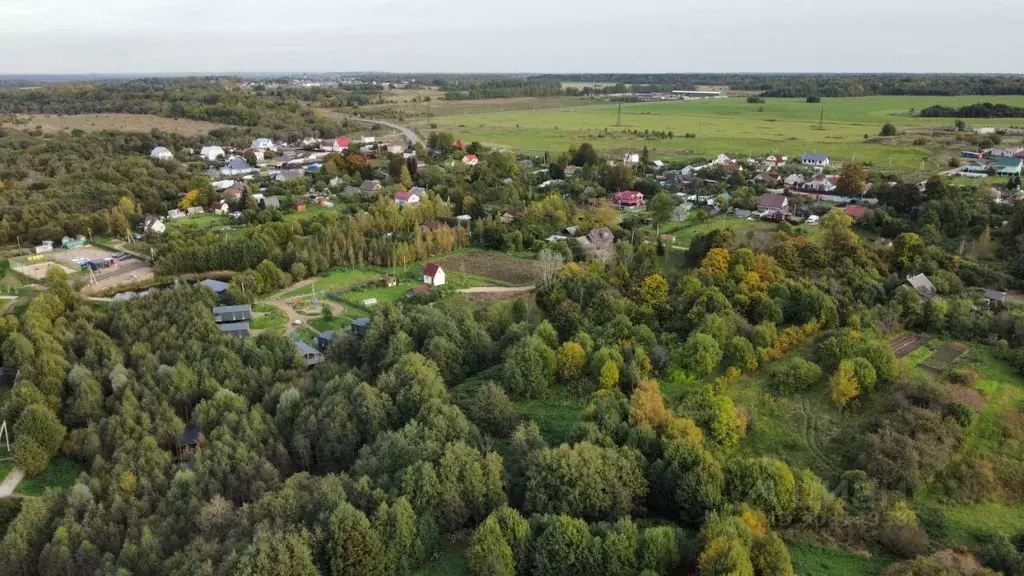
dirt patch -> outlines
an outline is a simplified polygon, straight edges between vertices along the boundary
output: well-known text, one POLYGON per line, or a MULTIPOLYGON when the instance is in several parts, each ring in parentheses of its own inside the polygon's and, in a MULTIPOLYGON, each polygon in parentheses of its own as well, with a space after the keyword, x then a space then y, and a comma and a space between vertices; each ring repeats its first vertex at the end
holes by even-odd
POLYGON ((924 343, 924 336, 915 334, 909 334, 900 337, 890 343, 890 348, 897 358, 902 358, 910 354, 924 343))
POLYGON ((535 284, 540 277, 540 270, 538 261, 515 257, 495 252, 466 252, 446 257, 439 261, 449 278, 463 270, 467 273, 516 286, 526 286, 535 284))
POLYGON ((166 132, 171 132, 189 136, 203 135, 224 125, 209 122, 181 119, 165 118, 156 116, 136 114, 84 114, 80 115, 17 115, 14 122, 0 122, 0 126, 8 126, 28 130, 36 129, 39 125, 44 132, 51 133, 80 129, 88 132, 105 130, 125 132, 148 132, 154 129, 166 132))
POLYGON ((51 268, 61 270, 67 274, 72 274, 74 270, 52 261, 38 262, 40 263, 27 264, 22 266, 12 267, 12 269, 33 279, 40 279, 44 278, 51 268))
POLYGON ((954 385, 952 388, 953 395, 958 401, 971 407, 976 412, 980 412, 985 404, 985 397, 978 391, 964 386, 954 385))
POLYGON ((951 364, 968 351, 970 347, 968 344, 960 342, 952 342, 935 351, 927 361, 920 365, 936 373, 943 373, 951 364))

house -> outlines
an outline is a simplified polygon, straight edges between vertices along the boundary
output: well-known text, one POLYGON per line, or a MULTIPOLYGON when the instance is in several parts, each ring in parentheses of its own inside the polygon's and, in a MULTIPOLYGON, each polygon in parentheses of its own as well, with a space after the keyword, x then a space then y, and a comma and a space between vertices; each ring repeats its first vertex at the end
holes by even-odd
POLYGON ((394 194, 393 198, 396 205, 401 206, 416 204, 420 203, 420 198, 418 195, 407 192, 399 192, 394 194))
POLYGON ((372 144, 376 142, 376 140, 374 136, 364 136, 360 137, 360 143, 363 144, 372 144))
POLYGON ((212 203, 210 207, 211 213, 221 215, 226 215, 229 211, 229 206, 227 202, 222 200, 219 200, 212 203))
POLYGON ((586 236, 578 238, 581 244, 586 248, 593 250, 604 250, 610 248, 614 243, 614 236, 610 229, 606 227, 602 227, 591 230, 586 236))
POLYGON ((249 322, 252 318, 252 310, 250 305, 235 305, 231 306, 220 306, 212 308, 212 313, 214 317, 214 321, 219 324, 226 323, 249 322))
POLYGON ((218 328, 222 334, 238 338, 244 338, 248 336, 250 326, 249 322, 232 322, 228 323, 224 323, 218 324, 218 328))
POLYGON ((777 183, 781 178, 779 172, 769 171, 764 171, 757 174, 754 179, 756 181, 761 181, 769 183, 777 183))
POLYGON ((640 160, 640 154, 633 152, 623 153, 622 162, 625 164, 638 164, 640 160))
POLYGON ((268 138, 257 138, 252 141, 250 148, 254 149, 263 150, 273 150, 276 148, 272 140, 268 138))
POLYGON ((281 170, 275 177, 275 181, 280 182, 285 182, 305 177, 305 171, 301 169, 289 169, 287 170, 281 170))
POLYGON ((199 156, 206 161, 214 161, 225 158, 226 156, 224 149, 219 146, 205 146, 200 150, 199 156))
POLYGON ((990 305, 994 303, 1004 303, 1008 295, 1006 292, 999 291, 990 289, 984 291, 984 296, 988 301, 990 305))
POLYGON ((280 201, 279 197, 275 196, 261 198, 259 202, 260 206, 264 209, 275 208, 280 209, 280 201))
POLYGON ((757 207, 759 211, 770 214, 773 213, 786 211, 789 205, 788 198, 779 194, 765 194, 760 197, 758 201, 757 207))
POLYGON ((168 210, 167 217, 171 219, 178 219, 183 218, 187 215, 184 211, 177 209, 168 210))
POLYGON ((422 187, 417 187, 415 186, 407 191, 411 194, 419 196, 421 199, 427 196, 427 191, 426 189, 422 187))
POLYGON ((299 355, 300 355, 308 368, 326 361, 322 352, 300 340, 295 340, 294 343, 299 355))
POLYGON ((335 331, 327 331, 317 334, 317 345, 322 349, 326 350, 334 340, 335 335, 335 331))
POLYGON ((174 156, 172 152, 166 148, 161 146, 158 146, 151 151, 150 157, 155 160, 164 161, 169 161, 174 160, 174 156))
POLYGON ((361 188, 349 185, 345 187, 341 193, 341 196, 345 197, 358 196, 363 194, 361 188))
POLYGON ((479 157, 473 154, 466 154, 462 159, 462 163, 468 166, 476 166, 479 162, 479 157))
POLYGON ((980 160, 975 160, 961 167, 960 172, 965 175, 976 174, 985 175, 988 171, 989 165, 980 160))
POLYGON ((804 153, 801 158, 801 163, 806 166, 825 167, 830 165, 831 161, 829 156, 825 154, 809 153, 804 153))
POLYGON ((151 216, 146 216, 143 226, 143 231, 146 233, 154 233, 158 234, 166 232, 166 226, 158 217, 150 215, 151 216))
POLYGON ((231 176, 250 174, 257 171, 257 169, 253 167, 246 161, 240 158, 232 158, 220 171, 222 175, 231 176))
POLYGON ((399 142, 392 142, 387 145, 387 151, 392 154, 401 154, 405 152, 407 148, 407 144, 403 141, 399 142))
POLYGON ((662 160, 656 160, 651 163, 652 164, 656 170, 660 170, 664 168, 665 164, 662 160))
POLYGON ((804 191, 829 194, 836 190, 838 179, 834 176, 823 176, 819 175, 802 185, 804 191))
POLYGON ((236 201, 241 199, 245 191, 245 189, 241 186, 233 186, 228 188, 222 192, 222 196, 227 199, 236 201))
POLYGON ((360 186, 360 190, 365 193, 370 193, 380 191, 382 188, 382 183, 378 180, 364 180, 360 186))
POLYGON ((645 203, 644 194, 637 191, 628 190, 617 192, 612 196, 612 203, 621 208, 637 208, 642 207, 645 203))
POLYGON ((424 284, 431 286, 443 286, 446 282, 445 272, 442 267, 436 263, 429 263, 424 267, 423 280, 424 284))
POLYGON ((908 276, 907 279, 908 284, 912 287, 924 298, 929 299, 936 295, 936 291, 935 287, 927 276, 923 273, 915 276, 908 276))
POLYGON ((204 208, 200 206, 191 207, 187 208, 186 212, 188 216, 204 214, 205 212, 204 208))
POLYGON ((394 277, 389 275, 385 275, 380 278, 381 284, 385 287, 393 287, 397 286, 397 279, 394 277))
POLYGON ((774 167, 779 167, 785 164, 788 159, 786 156, 776 155, 770 155, 766 160, 767 164, 774 167))
POLYGON ((1006 149, 994 149, 989 151, 989 155, 993 157, 1001 157, 1010 158, 1017 157, 1018 154, 1024 152, 1024 148, 1008 148, 1006 149))
POLYGON ((854 220, 858 220, 862 218, 866 215, 867 211, 864 206, 854 205, 849 205, 843 208, 845 213, 852 217, 854 220))
POLYGON ((327 141, 325 146, 321 147, 325 151, 341 152, 348 149, 351 143, 350 138, 344 137, 340 137, 327 141))
POLYGON ((690 212, 693 208, 693 204, 690 202, 685 202, 675 207, 673 211, 673 220, 678 221, 685 221, 689 216, 690 212))
POLYGON ((794 189, 800 187, 804 183, 805 179, 802 175, 798 174, 791 174, 783 180, 784 185, 788 188, 794 189))
POLYGON ((261 163, 265 161, 266 156, 264 150, 251 148, 244 151, 243 157, 248 157, 250 154, 254 157, 257 163, 261 163))
POLYGON ((222 294, 226 292, 229 288, 229 284, 224 282, 212 279, 205 279, 201 281, 200 280, 199 284, 208 288, 216 294, 222 294))
POLYGON ((191 456, 201 445, 205 443, 205 437, 202 433, 199 428, 189 427, 184 430, 183 434, 176 439, 176 452, 179 460, 191 456))
POLYGON ((989 166, 994 169, 997 175, 1002 176, 1007 176, 1020 175, 1024 166, 1024 160, 1012 157, 1004 157, 993 163, 989 166))
POLYGON ((452 144, 453 148, 458 149, 465 149, 468 145, 468 144, 465 140, 457 139, 455 140, 454 140, 452 144))
POLYGON ((516 215, 510 212, 503 212, 499 217, 499 221, 504 224, 508 224, 515 220, 516 215))
POLYGON ((233 179, 226 179, 212 182, 212 186, 215 191, 223 191, 231 188, 236 185, 233 179))

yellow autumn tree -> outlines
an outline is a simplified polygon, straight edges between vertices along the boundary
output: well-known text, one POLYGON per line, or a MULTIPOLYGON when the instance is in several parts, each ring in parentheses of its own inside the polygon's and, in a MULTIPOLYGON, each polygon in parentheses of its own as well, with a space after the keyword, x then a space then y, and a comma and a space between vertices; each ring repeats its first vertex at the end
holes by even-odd
POLYGON ((728 274, 730 263, 730 254, 728 250, 724 248, 712 248, 705 257, 701 263, 701 270, 715 276, 724 276, 728 274))
POLYGON ((556 353, 559 374, 564 382, 574 382, 582 375, 585 368, 586 360, 586 354, 581 345, 573 341, 567 341, 560 346, 556 353))
POLYGON ((619 371, 618 367, 614 361, 608 360, 601 367, 599 375, 599 383, 601 388, 610 389, 617 385, 619 381, 619 371))
POLYGON ((659 383, 655 380, 640 380, 630 399, 629 410, 629 421, 632 426, 647 424, 660 433, 664 432, 672 416, 664 403, 664 399, 660 391, 659 383))
POLYGON ((668 295, 668 284, 664 277, 659 274, 653 274, 644 279, 641 286, 641 295, 645 303, 653 304, 664 301, 668 295))
POLYGON ((667 440, 689 440, 698 445, 703 445, 704 435, 702 430, 693 419, 679 417, 671 417, 664 432, 664 438, 667 440))
POLYGON ((186 209, 195 206, 198 200, 200 193, 198 189, 194 189, 185 194, 178 202, 178 207, 181 209, 186 209))
POLYGON ((856 376, 856 367, 852 361, 848 360, 844 360, 840 364, 836 372, 831 379, 831 390, 833 402, 841 409, 860 394, 860 385, 856 376))

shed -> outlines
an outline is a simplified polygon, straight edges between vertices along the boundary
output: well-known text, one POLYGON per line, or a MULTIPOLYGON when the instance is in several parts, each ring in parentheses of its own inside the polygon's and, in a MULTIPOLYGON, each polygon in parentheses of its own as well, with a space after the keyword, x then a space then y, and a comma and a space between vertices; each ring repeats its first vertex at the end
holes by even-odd
POLYGON ((335 331, 326 331, 318 334, 317 337, 317 342, 318 346, 322 349, 327 349, 333 341, 335 336, 335 331))
POLYGON ((249 336, 249 322, 234 322, 230 323, 224 323, 218 324, 218 328, 222 334, 230 335, 234 337, 243 338, 249 336))
POLYGON ((440 264, 434 263, 429 263, 424 267, 423 278, 424 284, 431 286, 440 286, 445 284, 446 280, 444 271, 440 264))
POLYGON ((230 306, 220 306, 212 308, 212 313, 217 324, 225 323, 249 322, 252 318, 252 314, 251 305, 234 305, 230 306))
POLYGON ((212 279, 205 279, 201 281, 200 280, 199 284, 208 288, 216 294, 221 294, 227 291, 229 287, 229 284, 224 282, 212 279))
POLYGON ((351 331, 356 335, 362 337, 373 320, 369 317, 362 317, 351 321, 350 326, 351 331))
POLYGON ((997 302, 1002 303, 1006 301, 1008 294, 1005 292, 989 289, 985 290, 985 298, 991 303, 997 302))
POLYGON ((936 295, 936 290, 933 284, 927 276, 924 273, 909 277, 907 279, 908 284, 914 288, 923 298, 930 299, 936 295))
POLYGON ((300 340, 295 340, 294 344, 299 354, 303 359, 307 367, 310 367, 325 361, 324 355, 318 350, 300 340))

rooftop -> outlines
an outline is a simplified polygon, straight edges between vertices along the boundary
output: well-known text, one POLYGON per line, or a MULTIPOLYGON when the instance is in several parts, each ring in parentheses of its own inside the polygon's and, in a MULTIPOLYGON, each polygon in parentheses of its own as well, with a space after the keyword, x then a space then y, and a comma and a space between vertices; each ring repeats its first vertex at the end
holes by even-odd
POLYGON ((237 332, 243 330, 248 331, 251 325, 247 322, 238 322, 236 323, 231 323, 219 324, 218 327, 221 332, 237 332))

